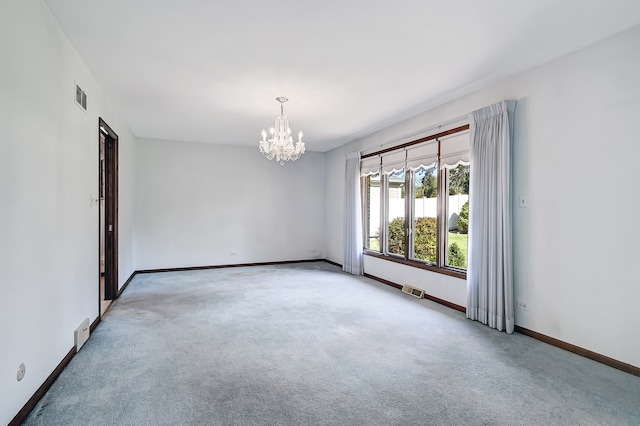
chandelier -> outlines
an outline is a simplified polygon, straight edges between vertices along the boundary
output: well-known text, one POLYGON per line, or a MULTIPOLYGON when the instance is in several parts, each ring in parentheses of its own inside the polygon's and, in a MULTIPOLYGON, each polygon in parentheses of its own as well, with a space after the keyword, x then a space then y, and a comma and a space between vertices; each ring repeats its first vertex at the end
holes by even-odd
POLYGON ((280 116, 276 117, 275 126, 270 128, 270 136, 267 140, 267 132, 263 129, 261 133, 263 141, 259 141, 259 150, 267 159, 272 160, 274 159, 282 165, 287 161, 294 161, 300 158, 301 155, 305 153, 305 145, 302 141, 303 131, 298 132, 298 142, 294 144, 290 129, 288 123, 288 118, 284 114, 284 104, 289 99, 285 97, 277 97, 276 100, 281 103, 281 111, 280 116))

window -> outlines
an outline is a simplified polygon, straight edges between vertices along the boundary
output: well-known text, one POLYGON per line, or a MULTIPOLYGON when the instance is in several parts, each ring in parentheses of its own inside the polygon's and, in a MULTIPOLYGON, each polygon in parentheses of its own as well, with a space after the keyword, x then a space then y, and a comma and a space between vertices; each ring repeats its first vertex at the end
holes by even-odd
POLYGON ((380 251, 380 212, 381 208, 380 177, 380 172, 365 177, 365 190, 363 191, 366 202, 366 207, 363 211, 367 212, 364 222, 365 230, 364 234, 365 238, 365 248, 376 251, 380 251))
POLYGON ((380 232, 382 200, 381 195, 381 185, 380 162, 379 157, 375 156, 367 159, 363 159, 361 163, 361 173, 363 177, 363 211, 365 216, 363 219, 364 233, 363 231, 364 241, 364 248, 370 250, 379 252, 381 249, 381 232, 380 232))
POLYGON ((384 225, 383 230, 384 234, 382 239, 384 252, 391 255, 405 257, 406 249, 406 236, 405 217, 407 190, 405 166, 406 160, 406 152, 403 150, 388 152, 381 155, 381 171, 383 175, 382 183, 383 187, 382 193, 386 195, 383 202, 384 205, 383 220, 384 225))
POLYGON ((403 168, 402 170, 393 172, 388 175, 386 188, 387 200, 387 220, 388 240, 387 249, 388 253, 396 255, 404 256, 406 248, 405 221, 406 181, 406 174, 403 168))
POLYGON ((425 267, 429 269, 465 272, 468 264, 468 244, 469 154, 468 125, 456 129, 406 144, 396 149, 367 155, 362 161, 363 205, 365 236, 364 247, 369 254, 384 256, 388 259, 425 267))
POLYGON ((461 164, 451 168, 446 168, 448 187, 448 202, 447 210, 449 214, 448 218, 447 241, 447 256, 445 264, 448 266, 467 269, 468 263, 468 243, 469 171, 469 166, 461 164))
POLYGON ((444 240, 443 244, 445 248, 443 265, 467 270, 468 260, 468 211, 469 189, 469 136, 466 132, 461 134, 453 135, 441 143, 440 159, 442 164, 442 170, 441 174, 445 182, 443 186, 443 192, 446 196, 444 212, 447 219, 446 228, 443 234, 444 240))
POLYGON ((421 166, 413 171, 413 193, 412 202, 413 232, 411 233, 412 241, 412 254, 411 258, 425 261, 431 264, 437 264, 437 193, 438 171, 437 166, 427 167, 421 166))

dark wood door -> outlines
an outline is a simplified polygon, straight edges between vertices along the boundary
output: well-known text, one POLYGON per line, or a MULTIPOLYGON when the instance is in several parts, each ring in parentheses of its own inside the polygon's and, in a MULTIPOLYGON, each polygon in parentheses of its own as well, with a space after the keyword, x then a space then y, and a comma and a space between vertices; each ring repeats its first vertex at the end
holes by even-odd
POLYGON ((104 137, 104 200, 105 208, 103 225, 104 245, 104 262, 105 266, 104 271, 104 298, 111 301, 117 297, 118 281, 118 163, 118 136, 100 119, 100 130, 104 137))

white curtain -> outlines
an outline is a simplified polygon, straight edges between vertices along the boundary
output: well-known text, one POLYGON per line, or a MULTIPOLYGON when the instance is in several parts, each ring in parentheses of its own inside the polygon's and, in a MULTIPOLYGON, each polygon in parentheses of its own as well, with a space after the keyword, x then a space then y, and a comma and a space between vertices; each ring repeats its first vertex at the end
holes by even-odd
POLYGON ((363 262, 362 213, 361 198, 360 175, 360 152, 356 151, 347 155, 345 171, 345 191, 344 214, 344 250, 343 271, 356 275, 363 275, 363 262))
POLYGON ((514 327, 511 197, 511 123, 510 116, 515 107, 515 101, 505 101, 470 113, 470 161, 469 238, 469 262, 467 274, 467 318, 479 321, 498 330, 513 333, 514 327))

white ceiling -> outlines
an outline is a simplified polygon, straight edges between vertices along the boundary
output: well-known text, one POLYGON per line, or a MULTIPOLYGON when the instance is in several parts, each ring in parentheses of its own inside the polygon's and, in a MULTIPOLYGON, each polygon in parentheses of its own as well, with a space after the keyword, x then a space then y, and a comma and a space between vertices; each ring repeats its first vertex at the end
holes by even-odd
POLYGON ((548 61, 640 24, 640 0, 395 0, 326 0, 322 1, 286 0, 261 1, 257 0, 214 1, 210 0, 44 0, 112 102, 138 137, 257 146, 261 129, 271 127, 280 107, 274 98, 281 95, 291 98, 285 107, 293 131, 304 130, 308 151, 325 151, 510 75, 548 61))

